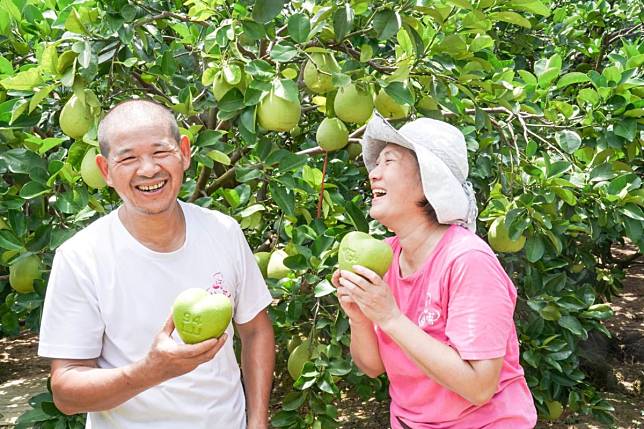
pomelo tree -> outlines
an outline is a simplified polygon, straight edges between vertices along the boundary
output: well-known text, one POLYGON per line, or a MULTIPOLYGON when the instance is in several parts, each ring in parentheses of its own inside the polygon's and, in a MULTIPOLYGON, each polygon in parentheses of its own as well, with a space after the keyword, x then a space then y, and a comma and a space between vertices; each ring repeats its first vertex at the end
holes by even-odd
MULTIPOLYGON (((642 13, 639 1, 455 0, 409 1, 157 0, 3 0, 0 10, 0 279, 0 335, 16 335, 22 327, 36 331, 54 250, 78 230, 119 204, 117 195, 101 183, 84 158, 96 148, 96 121, 117 101, 133 97, 150 97, 175 111, 183 131, 193 142, 193 160, 180 198, 230 214, 240 222, 255 252, 277 252, 275 260, 261 253, 275 304, 270 308, 278 343, 276 394, 282 409, 272 416, 273 427, 334 428, 341 392, 366 398, 386 399, 386 378, 368 379, 354 367, 348 354, 348 322, 339 307, 328 279, 337 265, 338 242, 348 231, 359 230, 382 238, 387 232, 366 216, 371 196, 356 144, 374 105, 398 124, 409 118, 424 116, 450 121, 465 133, 479 206, 478 233, 484 238, 494 222, 491 239, 520 292, 516 318, 522 349, 522 363, 540 414, 591 413, 602 422, 610 421, 611 407, 590 384, 580 366, 579 346, 594 330, 609 335, 601 321, 611 317, 610 298, 619 291, 624 269, 633 261, 614 258, 610 247, 628 240, 643 249, 642 118, 644 111, 642 13), (349 145, 327 154, 316 142, 317 127, 328 117, 344 137, 339 120, 347 127, 349 145), (298 352, 297 381, 288 375, 289 341, 300 340, 309 350, 298 352), (9 277, 35 255, 39 272, 23 277, 13 289, 9 277)), ((24 425, 64 420, 44 393, 20 422, 24 425)))

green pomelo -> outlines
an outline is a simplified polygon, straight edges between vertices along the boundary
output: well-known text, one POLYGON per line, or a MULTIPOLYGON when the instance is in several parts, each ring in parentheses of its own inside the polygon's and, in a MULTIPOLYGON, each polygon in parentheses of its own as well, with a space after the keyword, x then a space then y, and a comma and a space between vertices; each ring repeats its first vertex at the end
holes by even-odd
POLYGON ((353 265, 361 265, 375 272, 381 277, 386 273, 390 266, 393 258, 393 252, 390 246, 386 242, 378 240, 363 232, 358 231, 354 231, 345 235, 340 244, 338 256, 339 266, 341 270, 353 271, 353 265))
POLYGON ((83 181, 89 186, 96 189, 100 189, 106 186, 106 183, 96 163, 97 150, 94 148, 90 148, 82 159, 80 171, 83 181))
POLYGON ((289 255, 283 250, 275 250, 271 255, 267 267, 267 278, 278 279, 278 280, 287 276, 290 271, 290 269, 283 264, 284 259, 289 255))
POLYGON ((372 115, 374 107, 373 96, 370 91, 363 91, 357 88, 356 84, 350 84, 339 89, 334 101, 334 109, 336 116, 346 123, 350 123, 361 124, 367 121, 372 115))
POLYGON ((497 252, 512 253, 518 252, 523 249, 526 242, 526 238, 523 234, 517 240, 510 240, 509 232, 505 224, 505 217, 498 217, 493 222, 488 233, 488 241, 493 250, 497 252))
POLYGON ((356 159, 362 154, 362 147, 360 143, 350 143, 347 148, 349 159, 355 160, 356 159))
POLYGON ((563 405, 558 401, 546 401, 546 406, 548 407, 549 413, 548 419, 551 420, 556 420, 560 418, 563 413, 564 409, 563 405))
POLYGON ((400 119, 405 118, 409 115, 410 107, 406 105, 402 105, 397 103, 391 96, 386 93, 384 89, 381 89, 376 97, 375 102, 375 106, 377 110, 383 117, 391 119, 400 119))
POLYGON ((18 259, 9 266, 9 279, 10 285, 16 292, 24 294, 34 292, 33 280, 40 278, 40 266, 41 262, 39 257, 36 255, 30 255, 18 259))
POLYGON ((323 53, 315 52, 310 54, 311 59, 306 62, 303 73, 303 80, 308 89, 317 94, 323 94, 334 89, 332 81, 332 74, 340 71, 340 67, 331 53, 323 53))
POLYGON ((306 362, 310 361, 311 357, 311 346, 309 340, 303 342, 299 345, 290 353, 287 364, 288 371, 293 380, 297 380, 301 376, 304 366, 306 362))
POLYGON ((172 309, 172 315, 175 326, 182 340, 188 344, 198 343, 211 338, 218 338, 223 334, 231 321, 233 309, 231 300, 223 294, 210 294, 205 290, 197 288, 189 288, 180 293, 175 300, 172 309))
POLYGON ((271 91, 261 102, 257 109, 257 116, 260 125, 267 130, 274 131, 289 131, 298 125, 301 113, 301 107, 299 103, 287 100, 277 96, 271 91))
POLYGON ((271 254, 270 252, 258 252, 254 254, 256 260, 263 277, 266 278, 267 276, 267 269, 271 254))
POLYGON ((93 117, 90 109, 88 105, 80 101, 76 95, 73 95, 68 101, 63 108, 60 115, 59 122, 62 131, 68 136, 75 139, 81 139, 93 124, 93 117))
POLYGON ((325 118, 318 127, 316 134, 316 140, 319 146, 328 152, 338 150, 346 146, 348 142, 348 138, 349 134, 346 126, 339 118, 325 118))

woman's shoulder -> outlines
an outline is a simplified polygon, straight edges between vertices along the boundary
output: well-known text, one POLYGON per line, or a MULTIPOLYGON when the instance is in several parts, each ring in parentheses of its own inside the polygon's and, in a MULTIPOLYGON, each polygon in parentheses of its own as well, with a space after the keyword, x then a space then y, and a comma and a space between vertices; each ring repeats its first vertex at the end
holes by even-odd
POLYGON ((476 234, 465 227, 455 226, 452 234, 450 235, 449 240, 445 247, 445 251, 448 256, 448 259, 453 260, 458 258, 466 254, 480 255, 481 253, 496 258, 496 255, 487 242, 476 234))

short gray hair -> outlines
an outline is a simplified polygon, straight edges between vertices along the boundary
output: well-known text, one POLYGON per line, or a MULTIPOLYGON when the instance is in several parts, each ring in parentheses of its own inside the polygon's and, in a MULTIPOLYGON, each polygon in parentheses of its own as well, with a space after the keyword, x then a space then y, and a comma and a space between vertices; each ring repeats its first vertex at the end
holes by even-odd
POLYGON ((98 138, 101 154, 106 157, 109 155, 110 137, 112 131, 114 127, 119 125, 120 121, 125 120, 134 113, 140 113, 142 110, 152 120, 159 121, 159 125, 166 125, 169 129, 171 135, 178 144, 181 138, 177 122, 172 112, 162 105, 154 101, 147 99, 134 99, 121 102, 112 108, 101 121, 98 128, 98 138))

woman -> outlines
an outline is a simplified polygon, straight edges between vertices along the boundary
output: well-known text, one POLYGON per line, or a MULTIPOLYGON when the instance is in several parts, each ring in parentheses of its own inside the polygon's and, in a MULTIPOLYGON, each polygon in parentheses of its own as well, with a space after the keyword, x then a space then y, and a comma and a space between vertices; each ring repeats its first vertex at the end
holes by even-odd
POLYGON ((357 366, 367 375, 374 377, 386 372, 390 381, 391 428, 533 428, 536 422, 536 410, 519 361, 519 347, 513 319, 516 290, 488 245, 475 234, 476 204, 471 186, 468 181, 467 150, 462 132, 447 123, 426 118, 418 119, 405 125, 398 131, 376 114, 367 126, 362 142, 364 160, 368 170, 373 196, 370 215, 396 234, 387 240, 394 252, 394 260, 384 278, 361 266, 354 266, 355 273, 343 270, 335 272, 332 280, 337 289, 340 304, 350 319, 351 331, 351 355, 357 366))

